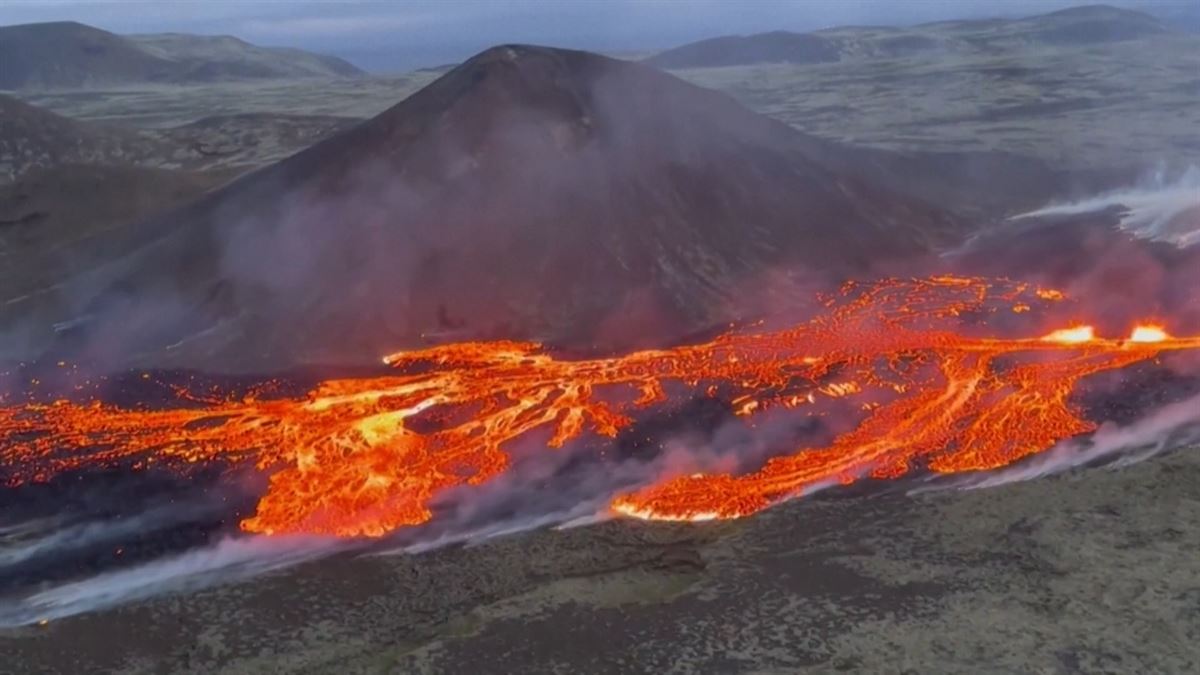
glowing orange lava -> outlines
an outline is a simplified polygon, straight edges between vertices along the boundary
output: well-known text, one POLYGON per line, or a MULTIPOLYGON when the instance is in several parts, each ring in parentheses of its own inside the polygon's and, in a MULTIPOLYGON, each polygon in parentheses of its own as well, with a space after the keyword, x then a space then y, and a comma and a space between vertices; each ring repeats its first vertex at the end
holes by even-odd
POLYGON ((1013 282, 946 276, 848 285, 826 302, 827 312, 797 327, 771 332, 731 332, 706 343, 586 360, 559 360, 534 343, 501 341, 454 344, 387 356, 396 375, 324 381, 302 399, 200 399, 180 390, 180 406, 167 409, 129 409, 98 402, 27 403, 0 408, 0 474, 11 487, 94 466, 163 467, 182 471, 211 462, 250 463, 272 474, 254 515, 240 524, 247 532, 377 536, 431 519, 430 500, 448 487, 480 484, 509 468, 508 444, 536 430, 547 429, 554 449, 588 432, 611 438, 630 425, 638 411, 668 404, 668 387, 722 397, 748 422, 770 408, 814 410, 822 400, 863 397, 864 420, 827 447, 796 450, 747 475, 697 474, 668 480, 614 499, 614 512, 646 519, 697 520, 743 516, 820 485, 864 477, 893 478, 918 467, 948 473, 997 468, 1094 428, 1068 400, 1080 378, 1143 361, 1170 350, 1200 349, 1200 337, 1175 338, 1157 326, 1137 326, 1129 339, 1102 339, 1088 326, 1057 330, 1040 337, 1008 339, 987 336, 989 320, 1031 323, 1035 307, 1064 299, 1060 293, 1013 282))
POLYGON ((1131 333, 1129 340, 1136 343, 1158 343, 1166 341, 1170 339, 1170 335, 1162 327, 1153 325, 1141 325, 1135 327, 1131 333))
POLYGON ((1087 325, 1055 330, 1041 339, 1050 342, 1055 342, 1063 344, 1082 344, 1095 340, 1095 328, 1087 325))

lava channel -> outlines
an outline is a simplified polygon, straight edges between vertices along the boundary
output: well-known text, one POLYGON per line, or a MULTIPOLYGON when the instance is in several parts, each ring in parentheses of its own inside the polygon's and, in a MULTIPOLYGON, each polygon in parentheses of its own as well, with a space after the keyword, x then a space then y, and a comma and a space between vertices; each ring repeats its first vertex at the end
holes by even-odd
POLYGON ((1013 281, 946 276, 848 285, 826 300, 824 313, 784 331, 732 331, 705 343, 631 353, 610 358, 558 359, 537 343, 506 341, 451 344, 386 356, 396 374, 324 381, 300 397, 280 398, 242 392, 195 397, 180 389, 178 405, 164 408, 118 406, 98 400, 9 401, 0 405, 0 477, 8 487, 48 481, 65 473, 97 467, 160 468, 183 472, 215 462, 254 466, 270 475, 254 514, 239 523, 244 531, 266 534, 302 533, 372 538, 431 520, 434 496, 451 487, 482 484, 510 468, 509 444, 536 431, 549 430, 551 450, 589 433, 613 438, 643 411, 671 404, 667 388, 728 397, 735 413, 748 420, 781 406, 814 415, 821 399, 862 399, 862 422, 824 447, 796 449, 747 474, 697 474, 669 479, 614 498, 612 512, 647 519, 698 520, 746 516, 822 484, 898 477, 918 469, 942 473, 983 471, 1001 467, 1096 428, 1069 399, 1082 378, 1149 360, 1169 351, 1200 349, 1200 337, 1172 337, 1161 324, 1134 326, 1126 337, 1107 339, 1085 324, 1037 331, 1038 309, 1066 301, 1060 292, 1013 281), (1013 321, 1029 329, 1028 337, 993 337, 989 332, 1011 333, 1013 321))

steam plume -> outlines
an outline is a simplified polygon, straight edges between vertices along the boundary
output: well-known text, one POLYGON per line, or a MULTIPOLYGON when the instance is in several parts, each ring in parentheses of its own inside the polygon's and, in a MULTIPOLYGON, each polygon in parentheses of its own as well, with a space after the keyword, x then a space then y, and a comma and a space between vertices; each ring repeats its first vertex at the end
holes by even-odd
POLYGON ((166 593, 190 591, 220 583, 235 581, 297 564, 348 546, 345 542, 307 537, 272 538, 255 537, 251 538, 226 538, 212 546, 157 560, 144 564, 67 583, 17 599, 0 600, 0 627, 20 626, 107 608, 166 593))
POLYGON ((1124 230, 1143 238, 1169 242, 1181 247, 1186 247, 1200 242, 1200 168, 1192 166, 1175 179, 1166 179, 1164 171, 1159 171, 1141 186, 1122 189, 1068 203, 1052 204, 1037 210, 1019 215, 1013 218, 1074 215, 1119 208, 1120 225, 1124 230))

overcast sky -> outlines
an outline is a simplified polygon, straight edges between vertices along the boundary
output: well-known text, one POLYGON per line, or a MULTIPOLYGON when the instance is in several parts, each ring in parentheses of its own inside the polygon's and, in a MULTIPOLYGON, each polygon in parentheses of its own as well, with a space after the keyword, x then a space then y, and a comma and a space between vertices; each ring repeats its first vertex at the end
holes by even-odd
MULTIPOLYGON (((490 45, 507 42, 526 42, 608 51, 652 50, 717 35, 782 30, 802 31, 847 24, 904 24, 943 19, 1034 14, 1086 3, 1086 0, 711 0, 341 0, 291 2, 258 0, 0 0, 0 25, 71 19, 119 33, 178 32, 233 35, 258 44, 298 47, 338 55, 372 71, 400 70, 458 61, 490 45)), ((1199 0, 1109 0, 1109 4, 1144 8, 1156 5, 1194 3, 1199 0)))

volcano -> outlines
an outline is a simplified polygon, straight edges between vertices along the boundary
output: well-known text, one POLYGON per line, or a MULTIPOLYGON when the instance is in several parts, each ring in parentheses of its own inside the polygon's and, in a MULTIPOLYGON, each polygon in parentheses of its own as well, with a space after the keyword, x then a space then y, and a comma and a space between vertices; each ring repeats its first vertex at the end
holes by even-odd
POLYGON ((379 355, 413 344, 504 336, 581 347, 615 348, 662 342, 728 319, 738 285, 776 265, 840 280, 887 262, 922 254, 965 233, 967 220, 937 205, 878 170, 907 165, 821 141, 744 108, 722 94, 699 88, 649 67, 583 52, 527 46, 489 48, 377 117, 225 187, 187 208, 91 239, 62 255, 78 274, 59 284, 4 301, 4 324, 24 326, 20 354, 90 359, 113 365, 181 365, 221 371, 278 369, 310 364, 375 364, 379 355))
POLYGON ((1018 206, 1013 192, 1038 177, 1016 158, 889 153, 842 146, 802 134, 645 66, 533 46, 489 49, 385 114, 167 215, 72 237, 52 269, 74 269, 74 277, 56 283, 52 272, 0 297, 0 333, 46 358, 0 372, 0 568, 0 628, 49 622, 157 593, 227 581, 336 553, 422 550, 526 529, 613 517, 690 522, 744 518, 822 490, 854 486, 842 495, 906 489, 917 482, 955 486, 1102 459, 1133 440, 1101 440, 1114 420, 1153 421, 1153 452, 1195 438, 1195 259, 1169 240, 1146 243, 1141 223, 1157 202, 1101 199, 1034 211, 981 230, 988 218, 1018 206), (95 365, 141 368, 96 377, 95 365), (970 197, 981 178, 992 201, 970 197), (809 306, 779 306, 804 294, 809 306))

